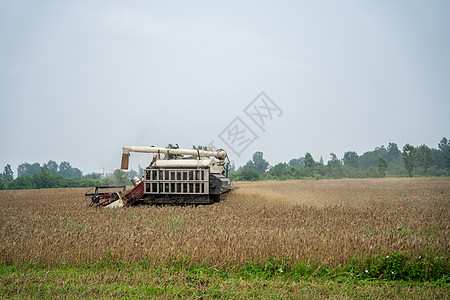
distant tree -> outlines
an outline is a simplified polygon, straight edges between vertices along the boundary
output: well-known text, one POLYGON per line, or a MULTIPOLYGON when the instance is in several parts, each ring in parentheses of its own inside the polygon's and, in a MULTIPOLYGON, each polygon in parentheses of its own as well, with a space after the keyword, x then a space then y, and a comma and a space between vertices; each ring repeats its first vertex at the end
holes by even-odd
POLYGON ((445 152, 446 149, 447 151, 447 148, 450 148, 450 139, 449 141, 446 137, 442 138, 440 142, 438 143, 438 147, 441 151, 445 152))
POLYGON ((3 181, 1 177, 0 180, 0 190, 2 190, 6 189, 6 186, 3 181))
POLYGON ((441 150, 443 154, 446 166, 446 168, 450 169, 450 140, 446 140, 448 139, 444 137, 440 142, 438 145, 439 150, 441 150))
POLYGON ((344 153, 343 161, 345 166, 352 167, 356 169, 359 169, 359 158, 358 154, 354 151, 349 151, 344 153))
POLYGON ((22 176, 26 174, 27 174, 28 166, 30 166, 30 164, 28 163, 23 163, 19 165, 17 169, 18 177, 22 176))
POLYGON ((381 156, 386 158, 387 156, 387 152, 386 148, 382 145, 381 147, 376 147, 373 151, 369 151, 364 153, 359 157, 360 167, 361 170, 365 170, 371 167, 377 167, 378 159, 381 156))
POLYGON ((25 174, 21 176, 18 176, 15 180, 11 181, 8 185, 8 189, 14 190, 23 189, 31 189, 35 188, 32 177, 27 174, 25 174))
POLYGON ((428 169, 433 161, 433 159, 431 155, 431 149, 427 146, 424 144, 420 146, 419 145, 417 152, 416 151, 418 165, 423 168, 426 177, 428 174, 428 169))
POLYGON ((324 164, 324 162, 322 156, 321 156, 319 161, 319 165, 323 166, 324 164))
POLYGON ((62 175, 63 177, 70 178, 80 178, 82 177, 82 173, 79 169, 75 168, 73 168, 69 162, 65 161, 64 161, 60 163, 59 168, 58 174, 62 175))
POLYGON ((358 169, 352 167, 346 166, 344 164, 342 172, 343 176, 343 177, 348 178, 359 178, 363 177, 363 173, 358 169))
POLYGON ((372 167, 369 167, 366 171, 365 169, 364 176, 364 177, 369 178, 375 178, 380 177, 380 174, 377 168, 370 166, 372 167))
POLYGON ((71 173, 72 166, 71 166, 70 162, 64 161, 60 163, 58 173, 63 176, 69 178, 70 178, 72 174, 71 173))
POLYGON ((392 142, 388 144, 387 150, 387 154, 386 159, 387 157, 388 162, 393 163, 397 163, 401 161, 401 152, 398 148, 397 144, 392 142))
POLYGON ((290 165, 288 166, 304 166, 305 162, 305 161, 304 157, 299 157, 301 158, 295 158, 290 160, 288 164, 290 165))
POLYGON ((443 152, 439 149, 437 149, 431 148, 431 154, 433 161, 432 166, 433 166, 437 169, 446 169, 447 167, 445 157, 443 152))
POLYGON ((39 163, 30 164, 26 162, 27 163, 20 164, 18 167, 18 177, 25 175, 27 175, 31 176, 39 172, 40 172, 41 167, 39 163))
POLYGON ((259 180, 261 176, 257 171, 251 168, 245 168, 237 172, 233 173, 232 180, 241 181, 252 181, 259 180))
POLYGON ((129 182, 129 177, 128 172, 122 171, 124 170, 116 169, 113 174, 114 178, 115 177, 117 184, 122 185, 127 185, 131 182, 129 182))
POLYGON ((253 160, 254 168, 257 172, 261 174, 265 172, 265 171, 269 165, 269 164, 263 157, 263 153, 259 151, 258 151, 253 154, 253 160))
POLYGON ((312 155, 310 154, 312 153, 307 152, 305 155, 304 159, 304 163, 305 167, 314 167, 315 163, 315 162, 312 155))
POLYGON ((402 156, 405 166, 406 169, 410 178, 413 176, 413 172, 415 168, 416 156, 416 148, 410 144, 406 144, 403 148, 402 156))
POLYGON ((242 167, 239 169, 254 169, 255 171, 255 166, 253 161, 252 160, 248 160, 250 161, 246 161, 248 162, 242 167))
POLYGON ((55 175, 57 174, 58 170, 58 165, 55 161, 51 160, 49 160, 48 163, 44 164, 43 167, 45 167, 49 170, 50 174, 55 175))
POLYGON ((330 160, 328 162, 328 166, 330 166, 334 168, 338 169, 342 167, 342 163, 341 162, 337 157, 335 153, 330 153, 330 160))
POLYGON ((73 177, 71 178, 81 178, 83 174, 82 171, 77 168, 73 168, 72 175, 73 173, 73 177))
POLYGON ((288 165, 285 163, 278 163, 278 164, 274 166, 271 168, 269 173, 274 176, 279 177, 283 176, 286 172, 288 168, 288 165))
POLYGON ((386 177, 386 172, 388 168, 388 160, 380 156, 378 160, 378 170, 381 177, 386 177))
POLYGON ((58 187, 58 183, 56 177, 52 175, 47 167, 42 167, 40 172, 39 173, 35 173, 32 177, 34 188, 40 189, 45 188, 53 188, 58 187))
POLYGON ((129 172, 124 171, 120 169, 116 169, 111 175, 106 178, 105 179, 105 183, 108 185, 128 185, 130 184, 129 177, 129 172))
POLYGON ((87 179, 98 180, 102 179, 103 175, 102 173, 97 173, 93 172, 83 176, 84 179, 87 179))
POLYGON ((330 159, 328 162, 327 167, 329 171, 330 176, 334 178, 341 178, 342 176, 342 164, 340 160, 337 157, 335 153, 330 153, 330 159))
POLYGON ((4 168, 4 173, 3 171, 2 177, 4 184, 7 185, 10 181, 14 180, 13 172, 10 164, 7 164, 4 168))

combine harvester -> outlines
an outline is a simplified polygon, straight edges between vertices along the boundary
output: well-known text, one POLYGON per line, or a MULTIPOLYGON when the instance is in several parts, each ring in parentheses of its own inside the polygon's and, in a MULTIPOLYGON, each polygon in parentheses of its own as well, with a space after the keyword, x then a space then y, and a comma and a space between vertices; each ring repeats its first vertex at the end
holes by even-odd
POLYGON ((181 149, 177 148, 171 149, 141 146, 124 146, 123 151, 121 169, 128 169, 130 152, 154 153, 154 158, 150 166, 145 169, 143 178, 136 176, 131 180, 135 188, 125 193, 125 186, 97 186, 94 193, 85 193, 86 198, 90 201, 89 206, 118 207, 132 205, 137 203, 164 204, 211 204, 218 201, 220 195, 233 189, 228 174, 229 162, 226 150, 209 151, 190 149, 181 149), (115 189, 111 192, 105 191, 107 189, 115 189), (166 159, 157 159, 164 155, 166 159))

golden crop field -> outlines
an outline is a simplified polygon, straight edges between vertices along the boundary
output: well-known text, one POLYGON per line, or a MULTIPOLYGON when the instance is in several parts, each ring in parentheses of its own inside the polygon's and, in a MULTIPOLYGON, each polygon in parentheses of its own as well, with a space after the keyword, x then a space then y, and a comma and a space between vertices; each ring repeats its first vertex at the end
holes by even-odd
POLYGON ((119 209, 96 209, 87 207, 84 198, 85 188, 11 191, 0 191, 0 261, 8 264, 34 262, 45 264, 61 263, 88 264, 101 260, 107 255, 112 254, 122 261, 134 263, 146 258, 154 265, 176 259, 188 259, 194 263, 205 263, 210 266, 231 268, 249 261, 257 263, 276 257, 288 259, 293 262, 316 263, 332 268, 346 263, 352 255, 367 257, 375 255, 381 251, 406 253, 414 255, 427 250, 448 255, 450 248, 450 178, 389 178, 385 179, 361 179, 271 182, 244 182, 234 184, 240 188, 231 192, 222 202, 204 206, 138 206, 119 209))

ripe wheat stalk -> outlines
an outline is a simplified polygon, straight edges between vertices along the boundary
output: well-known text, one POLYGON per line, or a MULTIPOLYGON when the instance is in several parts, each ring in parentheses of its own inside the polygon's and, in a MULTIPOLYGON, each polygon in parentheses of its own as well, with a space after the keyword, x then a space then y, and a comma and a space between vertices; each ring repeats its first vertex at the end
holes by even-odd
POLYGON ((139 206, 120 209, 95 209, 86 207, 84 200, 85 189, 63 189, 8 191, 0 191, 0 261, 8 263, 16 262, 61 263, 88 264, 102 260, 108 253, 125 262, 136 262, 146 258, 152 263, 158 264, 176 259, 187 259, 195 263, 206 263, 215 267, 232 267, 251 261, 256 263, 266 261, 270 258, 286 258, 293 262, 316 263, 332 267, 344 264, 354 254, 365 257, 377 254, 381 250, 391 252, 403 252, 414 255, 427 250, 448 254, 450 247, 450 178, 417 178, 413 179, 369 179, 238 183, 239 189, 230 193, 222 202, 206 206, 139 206))

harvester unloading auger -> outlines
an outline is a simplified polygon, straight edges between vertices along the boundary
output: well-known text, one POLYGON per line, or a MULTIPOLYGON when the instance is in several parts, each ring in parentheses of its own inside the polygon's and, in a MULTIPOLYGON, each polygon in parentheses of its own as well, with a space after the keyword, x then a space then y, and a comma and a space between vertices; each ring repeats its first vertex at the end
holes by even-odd
POLYGON ((141 179, 138 175, 131 180, 135 188, 125 193, 124 186, 111 186, 111 188, 119 188, 123 190, 111 192, 98 192, 102 189, 107 189, 107 186, 97 187, 94 193, 85 193, 86 197, 91 200, 89 206, 97 206, 120 207, 127 205, 132 205, 138 202, 142 202, 154 204, 209 204, 219 201, 220 195, 233 189, 228 174, 229 162, 226 150, 209 151, 190 149, 169 149, 156 147, 138 146, 125 146, 123 149, 121 169, 128 169, 130 152, 151 153, 160 158, 164 155, 164 159, 154 160, 151 165, 144 169, 144 175, 141 179))

